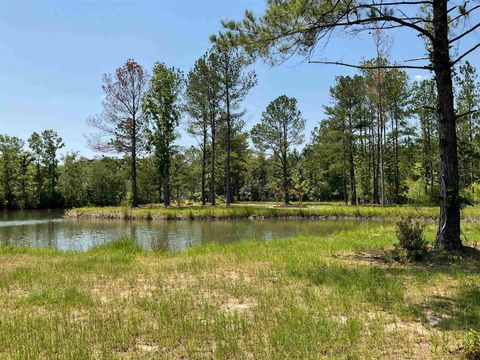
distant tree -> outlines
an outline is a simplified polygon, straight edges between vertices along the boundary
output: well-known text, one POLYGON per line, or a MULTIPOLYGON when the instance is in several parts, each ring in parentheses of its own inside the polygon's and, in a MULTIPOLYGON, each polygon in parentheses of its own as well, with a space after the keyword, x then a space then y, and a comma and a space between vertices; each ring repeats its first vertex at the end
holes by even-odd
POLYGON ((146 203, 150 204, 163 202, 162 181, 162 175, 159 171, 155 157, 151 155, 139 159, 138 166, 138 176, 137 183, 138 181, 139 201, 142 203, 146 203))
POLYGON ((32 191, 33 183, 32 166, 33 156, 29 151, 23 150, 19 155, 19 162, 20 172, 18 177, 19 195, 21 200, 19 205, 21 209, 26 209, 34 207, 32 200, 33 196, 32 197, 33 189, 32 191))
POLYGON ((55 131, 51 130, 44 130, 41 135, 43 140, 43 163, 45 167, 46 173, 47 186, 49 206, 53 206, 51 205, 57 206, 60 204, 58 199, 56 199, 57 193, 56 189, 58 181, 59 176, 58 165, 58 160, 57 156, 59 150, 65 146, 62 139, 55 131))
POLYGON ((478 179, 480 162, 479 163, 480 153, 479 149, 480 145, 480 112, 476 111, 480 109, 480 84, 476 69, 468 61, 461 66, 455 80, 458 89, 457 98, 457 113, 460 115, 457 123, 457 129, 459 140, 459 167, 461 186, 467 187, 471 186, 472 197, 472 200, 475 201, 474 185, 470 186, 478 179))
POLYGON ((63 198, 64 204, 67 208, 77 207, 86 205, 86 185, 87 187, 86 179, 87 159, 80 157, 78 152, 71 152, 64 155, 62 159, 63 164, 60 168, 59 185, 58 183, 59 190, 63 198))
POLYGON ((61 137, 53 130, 45 130, 40 134, 34 132, 29 139, 29 145, 35 157, 36 167, 36 176, 37 190, 40 201, 40 206, 55 207, 62 205, 57 190, 57 186, 59 174, 58 167, 58 151, 65 146, 61 137), (42 202, 42 196, 43 195, 44 199, 42 202))
POLYGON ((41 137, 38 133, 34 132, 27 141, 32 152, 32 160, 34 164, 35 170, 35 174, 34 178, 35 188, 33 200, 33 206, 36 207, 41 205, 42 198, 43 192, 43 180, 42 161, 42 141, 41 137))
POLYGON ((223 106, 222 116, 226 127, 226 166, 225 170, 226 184, 226 200, 227 206, 231 204, 232 196, 231 158, 233 131, 235 124, 242 116, 241 104, 249 92, 257 83, 256 75, 254 71, 245 73, 245 70, 248 64, 246 56, 239 49, 229 46, 226 42, 218 41, 214 46, 212 50, 214 55, 212 58, 213 69, 218 80, 220 91, 220 96, 223 106))
POLYGON ((263 112, 261 122, 253 127, 251 133, 253 143, 261 150, 270 150, 280 163, 282 171, 282 182, 284 197, 284 204, 289 204, 289 173, 288 156, 291 151, 293 146, 299 145, 304 142, 303 132, 305 125, 305 121, 297 107, 297 100, 284 95, 275 99, 267 106, 266 111, 263 112))
POLYGON ((422 181, 424 188, 424 193, 432 198, 435 193, 435 189, 438 185, 438 165, 439 161, 438 152, 438 124, 437 115, 434 109, 436 102, 436 94, 435 83, 433 79, 426 79, 419 82, 415 82, 412 87, 411 106, 411 111, 417 118, 419 122, 420 132, 419 143, 422 181))
POLYGON ((17 208, 18 202, 18 196, 20 195, 18 192, 18 181, 21 174, 21 169, 20 165, 24 142, 19 138, 6 135, 0 135, 0 207, 11 209, 17 208))
POLYGON ((386 73, 386 84, 385 88, 386 106, 386 111, 390 121, 390 132, 386 133, 387 151, 386 165, 387 169, 387 179, 390 190, 386 193, 390 195, 389 201, 397 204, 401 202, 407 188, 405 184, 407 174, 409 171, 409 166, 403 166, 409 161, 403 161, 402 157, 408 153, 409 147, 401 144, 409 141, 409 139, 415 136, 415 128, 409 125, 407 120, 410 114, 409 109, 409 105, 411 98, 411 87, 408 80, 408 76, 406 72, 400 69, 389 69, 386 73))
POLYGON ((183 76, 182 72, 175 68, 168 68, 165 64, 157 62, 154 66, 149 90, 147 92, 143 106, 146 117, 149 123, 149 144, 153 149, 156 164, 163 180, 163 190, 164 194, 163 199, 165 207, 169 207, 171 195, 170 171, 173 143, 176 137, 176 129, 178 126, 181 113, 180 98, 183 85, 183 76))
MULTIPOLYGON (((326 113, 331 116, 331 123, 335 118, 337 122, 334 126, 339 136, 339 140, 342 144, 343 153, 342 160, 344 168, 344 191, 350 183, 350 196, 352 205, 357 205, 357 192, 355 159, 357 154, 357 148, 356 143, 358 136, 357 131, 362 120, 362 115, 364 100, 364 80, 361 76, 357 75, 353 77, 347 76, 337 77, 335 84, 330 90, 331 95, 333 102, 333 106, 326 108, 326 113), (348 171, 348 182, 346 174, 348 171)), ((344 196, 344 200, 348 203, 348 194, 345 190, 344 196)))
POLYGON ((114 75, 104 74, 102 87, 105 95, 103 102, 103 112, 99 115, 88 118, 89 125, 100 131, 88 138, 90 147, 97 151, 122 153, 130 157, 131 199, 131 207, 138 207, 137 172, 137 161, 139 153, 144 149, 145 130, 146 124, 142 111, 142 105, 148 80, 148 76, 143 67, 130 58, 123 66, 117 69, 114 75))
POLYGON ((113 206, 121 204, 122 200, 126 198, 127 188, 125 178, 124 160, 108 157, 103 157, 98 159, 94 159, 89 165, 86 170, 88 203, 98 206, 113 206))
MULTIPOLYGON (((218 97, 218 83, 209 68, 209 62, 208 55, 205 55, 196 61, 193 68, 187 75, 185 97, 185 109, 190 118, 187 128, 187 132, 199 140, 201 151, 201 199, 202 205, 206 205, 206 172, 208 151, 209 143, 211 146, 211 156, 215 162, 216 117, 218 97)), ((211 175, 214 183, 214 168, 211 175)), ((210 188, 214 194, 214 184, 210 188)), ((212 201, 214 206, 214 196, 212 196, 212 201)))

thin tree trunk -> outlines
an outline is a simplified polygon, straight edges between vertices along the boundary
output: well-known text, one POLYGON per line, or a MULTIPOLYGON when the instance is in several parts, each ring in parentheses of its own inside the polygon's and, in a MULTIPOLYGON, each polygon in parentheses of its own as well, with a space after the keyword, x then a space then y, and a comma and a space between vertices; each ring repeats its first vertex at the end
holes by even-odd
POLYGON ((343 185, 343 190, 344 204, 347 205, 348 205, 348 194, 347 187, 346 162, 346 151, 345 138, 344 140, 345 135, 344 134, 342 139, 343 157, 343 165, 342 169, 343 185))
POLYGON ((240 172, 238 171, 236 175, 236 199, 239 203, 241 201, 240 186, 240 172))
POLYGON ((171 203, 171 195, 170 176, 170 168, 169 164, 165 164, 163 175, 164 185, 164 206, 166 207, 170 207, 171 203))
POLYGON ((136 135, 137 137, 136 130, 136 120, 134 119, 132 120, 133 124, 131 143, 132 141, 131 157, 131 193, 132 191, 131 207, 134 208, 138 206, 138 201, 137 178, 137 152, 136 135))
POLYGON ((351 198, 351 204, 353 205, 357 205, 356 183, 355 174, 354 153, 353 130, 352 121, 350 117, 349 122, 349 137, 350 149, 349 154, 350 176, 351 198))
POLYGON ((397 204, 399 203, 400 189, 400 182, 399 175, 400 177, 399 171, 400 173, 399 166, 399 134, 398 119, 399 118, 395 117, 395 134, 394 141, 395 141, 394 145, 395 159, 394 164, 395 168, 395 203, 397 204))
POLYGON ((383 110, 381 96, 380 94, 379 107, 379 119, 378 130, 379 152, 379 167, 380 175, 381 197, 381 205, 384 206, 385 204, 385 186, 384 163, 384 125, 383 110))
MULTIPOLYGON (((472 194, 472 203, 475 204, 475 190, 474 185, 475 181, 474 168, 474 159, 472 155, 470 157, 470 178, 472 194)), ((468 119, 469 123, 469 135, 470 147, 473 147, 474 136, 473 132, 474 132, 472 119, 472 115, 469 115, 468 119)), ((472 109, 470 105, 468 111, 471 111, 472 109)))
POLYGON ((201 196, 202 206, 206 206, 206 198, 205 185, 206 179, 205 181, 206 175, 206 157, 207 135, 207 131, 206 120, 204 120, 203 129, 203 134, 202 153, 201 174, 201 196))
POLYGON ((379 172, 378 167, 377 156, 378 158, 378 141, 376 141, 375 134, 375 126, 372 120, 371 133, 371 151, 372 161, 373 183, 373 203, 376 204, 380 204, 379 197, 379 196, 378 173, 379 172))
POLYGON ((456 122, 454 107, 452 72, 449 52, 447 0, 433 0, 433 23, 435 39, 433 46, 433 63, 438 94, 437 107, 439 122, 440 166, 440 209, 439 224, 436 237, 435 247, 439 249, 452 250, 462 249, 462 243, 460 237, 460 209, 458 164, 456 122))
POLYGON ((289 188, 288 190, 289 185, 288 183, 287 154, 285 153, 281 155, 283 159, 282 162, 282 174, 283 180, 284 200, 284 205, 288 205, 289 203, 289 188))
POLYGON ((210 196, 211 206, 216 206, 215 182, 215 156, 216 148, 215 150, 216 140, 216 128, 215 119, 212 115, 211 122, 211 136, 212 140, 211 155, 211 169, 210 190, 210 196))
POLYGON ((231 135, 232 129, 230 109, 230 95, 228 85, 226 89, 227 122, 227 148, 226 171, 226 205, 229 207, 232 201, 231 180, 231 135))

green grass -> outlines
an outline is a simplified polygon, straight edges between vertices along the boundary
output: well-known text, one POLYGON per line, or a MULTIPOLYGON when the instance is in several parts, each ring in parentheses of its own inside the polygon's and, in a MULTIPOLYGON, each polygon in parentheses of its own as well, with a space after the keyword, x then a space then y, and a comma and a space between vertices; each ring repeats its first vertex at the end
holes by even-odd
MULTIPOLYGON (((459 358, 464 337, 470 329, 480 331, 480 280, 478 259, 469 258, 442 265, 407 265, 382 261, 382 254, 395 243, 394 226, 372 223, 372 227, 336 233, 325 237, 305 236, 267 242, 247 241, 224 245, 209 244, 177 253, 148 253, 126 239, 83 252, 62 252, 55 250, 0 248, 0 359, 96 359, 139 358, 154 359, 253 358, 257 359, 316 358, 352 359, 401 358, 459 358)), ((472 224, 464 224, 464 232, 470 245, 480 240, 478 229, 472 224)), ((435 225, 427 225, 427 238, 433 239, 435 225)))
MULTIPOLYGON (((74 218, 124 219, 151 220, 192 220, 197 219, 201 220, 216 219, 269 218, 284 218, 288 217, 309 218, 315 217, 336 218, 364 218, 399 219, 403 217, 412 217, 433 220, 437 218, 439 210, 435 207, 406 205, 402 206, 348 206, 338 203, 307 203, 300 207, 273 207, 274 203, 268 202, 264 203, 247 202, 235 204, 230 207, 222 205, 214 207, 194 205, 190 206, 165 208, 153 205, 145 207, 132 209, 123 207, 93 207, 73 209, 67 212, 67 216, 74 218)), ((473 222, 480 222, 480 207, 467 207, 462 214, 464 221, 473 222)))

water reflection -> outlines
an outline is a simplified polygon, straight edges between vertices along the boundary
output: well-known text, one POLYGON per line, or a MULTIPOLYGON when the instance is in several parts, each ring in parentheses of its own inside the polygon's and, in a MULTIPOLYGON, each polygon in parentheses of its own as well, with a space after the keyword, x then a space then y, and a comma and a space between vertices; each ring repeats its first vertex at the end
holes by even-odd
POLYGON ((347 220, 330 220, 326 221, 302 220, 262 220, 254 221, 244 220, 222 221, 179 221, 165 222, 98 220, 72 220, 64 219, 62 211, 25 211, 21 212, 6 212, 0 213, 0 240, 2 244, 36 247, 55 247, 66 250, 85 250, 93 246, 124 237, 130 237, 147 249, 155 249, 180 250, 207 242, 227 243, 242 240, 256 239, 267 241, 272 239, 288 237, 293 235, 328 234, 347 228, 353 228, 372 225, 366 222, 347 220))

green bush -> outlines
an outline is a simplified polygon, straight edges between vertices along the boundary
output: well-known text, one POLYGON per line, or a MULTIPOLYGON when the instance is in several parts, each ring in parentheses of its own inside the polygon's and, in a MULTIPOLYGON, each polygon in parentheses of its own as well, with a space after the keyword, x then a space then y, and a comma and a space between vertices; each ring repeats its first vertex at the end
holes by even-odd
POLYGON ((465 355, 466 355, 467 359, 477 360, 480 359, 480 333, 476 331, 472 330, 470 330, 467 334, 465 338, 463 343, 465 355))
POLYGON ((428 251, 427 243, 424 236, 424 226, 418 222, 414 221, 410 218, 406 218, 397 223, 397 233, 398 244, 396 244, 394 252, 398 260, 407 261, 420 261, 426 258, 428 251))

